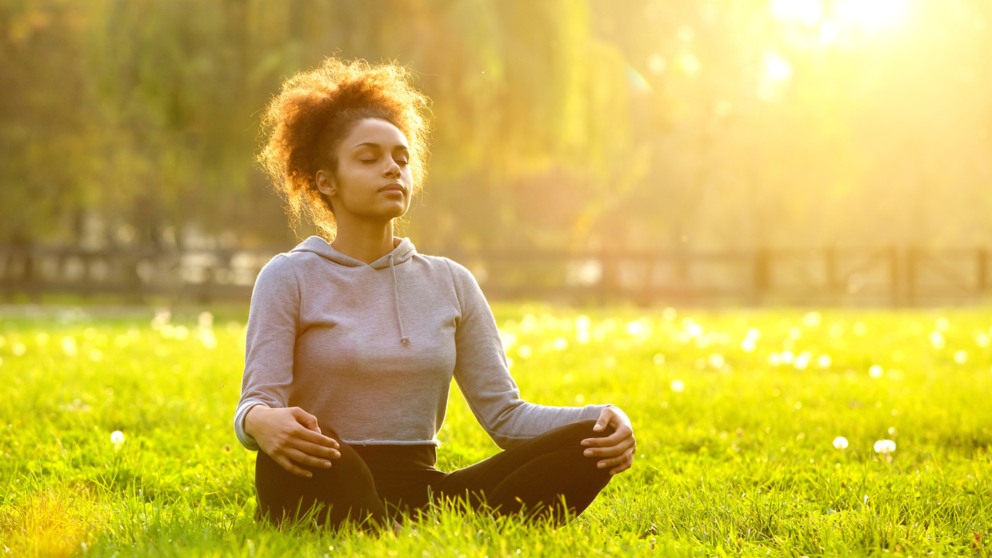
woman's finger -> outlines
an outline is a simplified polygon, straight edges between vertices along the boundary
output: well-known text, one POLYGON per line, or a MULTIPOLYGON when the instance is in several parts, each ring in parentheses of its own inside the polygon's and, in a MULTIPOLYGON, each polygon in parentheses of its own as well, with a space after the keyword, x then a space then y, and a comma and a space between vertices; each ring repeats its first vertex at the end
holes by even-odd
POLYGON ((632 441, 625 441, 612 446, 593 448, 588 448, 584 450, 583 455, 591 457, 612 457, 620 455, 627 451, 634 446, 632 441))
POLYGON ((331 468, 332 464, 331 460, 297 450, 293 449, 285 452, 286 456, 298 466, 305 466, 322 469, 331 468))
POLYGON ((590 457, 613 457, 621 455, 635 447, 635 443, 633 438, 628 438, 614 445, 604 447, 588 448, 584 450, 583 455, 590 457))
POLYGON ((278 456, 272 456, 274 461, 277 463, 287 471, 297 476, 308 478, 312 478, 313 474, 309 471, 299 466, 290 459, 284 455, 280 455, 278 456))
POLYGON ((312 430, 303 427, 296 430, 294 433, 296 437, 309 443, 336 450, 340 448, 339 442, 335 439, 312 430))
POLYGON ((608 436, 592 438, 589 438, 582 440, 581 445, 587 447, 599 447, 615 445, 625 438, 629 436, 629 433, 625 435, 625 434, 618 430, 608 436))
POLYGON ((305 455, 311 456, 323 460, 334 460, 339 459, 341 455, 339 450, 301 440, 296 440, 291 443, 290 447, 300 452, 305 455))

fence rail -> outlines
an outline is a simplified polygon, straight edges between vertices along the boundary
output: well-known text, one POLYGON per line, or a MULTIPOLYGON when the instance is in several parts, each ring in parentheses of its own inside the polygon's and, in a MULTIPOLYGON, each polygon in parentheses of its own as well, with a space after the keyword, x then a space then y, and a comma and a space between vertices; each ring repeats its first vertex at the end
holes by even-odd
MULTIPOLYGON (((982 303, 992 300, 992 254, 988 248, 944 249, 889 247, 828 247, 816 249, 762 249, 751 251, 667 252, 592 252, 508 251, 447 254, 473 270, 490 299, 543 299, 567 302, 598 303, 629 301, 649 305, 864 305, 900 307, 925 305, 982 303)), ((144 250, 90 250, 64 246, 30 247, 0 247, 0 296, 10 299, 55 294, 86 296, 108 295, 134 301, 159 296, 179 301, 247 300, 258 270, 279 250, 215 250, 158 251, 144 250)))

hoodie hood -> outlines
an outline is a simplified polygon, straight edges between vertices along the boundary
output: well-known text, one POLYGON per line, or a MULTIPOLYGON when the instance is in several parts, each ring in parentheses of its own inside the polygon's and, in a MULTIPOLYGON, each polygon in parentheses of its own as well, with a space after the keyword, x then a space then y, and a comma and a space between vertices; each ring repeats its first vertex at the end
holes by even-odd
POLYGON ((344 254, 336 250, 323 238, 311 235, 290 252, 308 252, 316 254, 327 260, 346 267, 359 267, 368 266, 374 269, 383 269, 406 262, 416 254, 416 250, 412 242, 407 238, 394 237, 395 248, 391 252, 368 264, 362 261, 344 254))
POLYGON ((316 254, 325 259, 339 265, 350 268, 369 267, 375 270, 389 269, 392 276, 394 309, 400 343, 404 346, 409 346, 410 340, 405 331, 401 307, 401 294, 395 266, 411 259, 416 252, 415 247, 409 239, 394 237, 394 249, 390 252, 369 264, 335 250, 326 240, 317 236, 310 236, 290 252, 308 252, 316 254))

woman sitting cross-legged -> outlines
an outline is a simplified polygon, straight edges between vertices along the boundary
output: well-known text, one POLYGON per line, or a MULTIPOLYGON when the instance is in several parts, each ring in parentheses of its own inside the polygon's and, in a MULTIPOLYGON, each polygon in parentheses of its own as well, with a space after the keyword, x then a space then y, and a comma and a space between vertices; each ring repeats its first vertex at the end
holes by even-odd
POLYGON ((616 474, 631 467, 636 446, 629 418, 614 406, 554 407, 525 402, 510 375, 493 314, 470 271, 449 259, 419 254, 409 239, 394 237, 393 221, 405 214, 422 179, 427 148, 426 98, 410 85, 408 71, 393 65, 375 66, 329 58, 319 67, 289 78, 262 117, 267 140, 259 158, 296 220, 305 215, 325 232, 272 259, 259 273, 251 300, 242 393, 233 424, 242 445, 257 452, 255 479, 260 517, 276 522, 308 516, 335 527, 349 520, 365 526, 387 526, 438 499, 460 500, 475 509, 562 522, 584 510, 616 474), (456 472, 436 469, 437 434, 443 423, 451 379, 456 380, 479 424, 504 451, 456 472))

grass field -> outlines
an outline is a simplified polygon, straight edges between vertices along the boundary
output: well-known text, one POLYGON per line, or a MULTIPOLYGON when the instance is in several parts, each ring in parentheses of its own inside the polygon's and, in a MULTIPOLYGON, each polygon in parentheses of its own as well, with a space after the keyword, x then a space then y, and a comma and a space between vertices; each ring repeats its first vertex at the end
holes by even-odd
MULTIPOLYGON (((617 477, 586 513, 561 530, 436 508, 398 535, 277 530, 254 524, 253 455, 237 445, 229 423, 240 389, 244 328, 243 314, 134 312, 123 314, 59 310, 0 314, 0 552, 12 556, 408 556, 929 555, 986 555, 992 547, 992 313, 987 309, 906 312, 781 310, 777 311, 574 310, 520 305, 496 307, 514 374, 527 400, 550 404, 611 402, 625 409, 635 424, 639 454, 633 470, 617 477)), ((442 436, 440 469, 465 466, 495 451, 458 396, 454 396, 442 436)))

